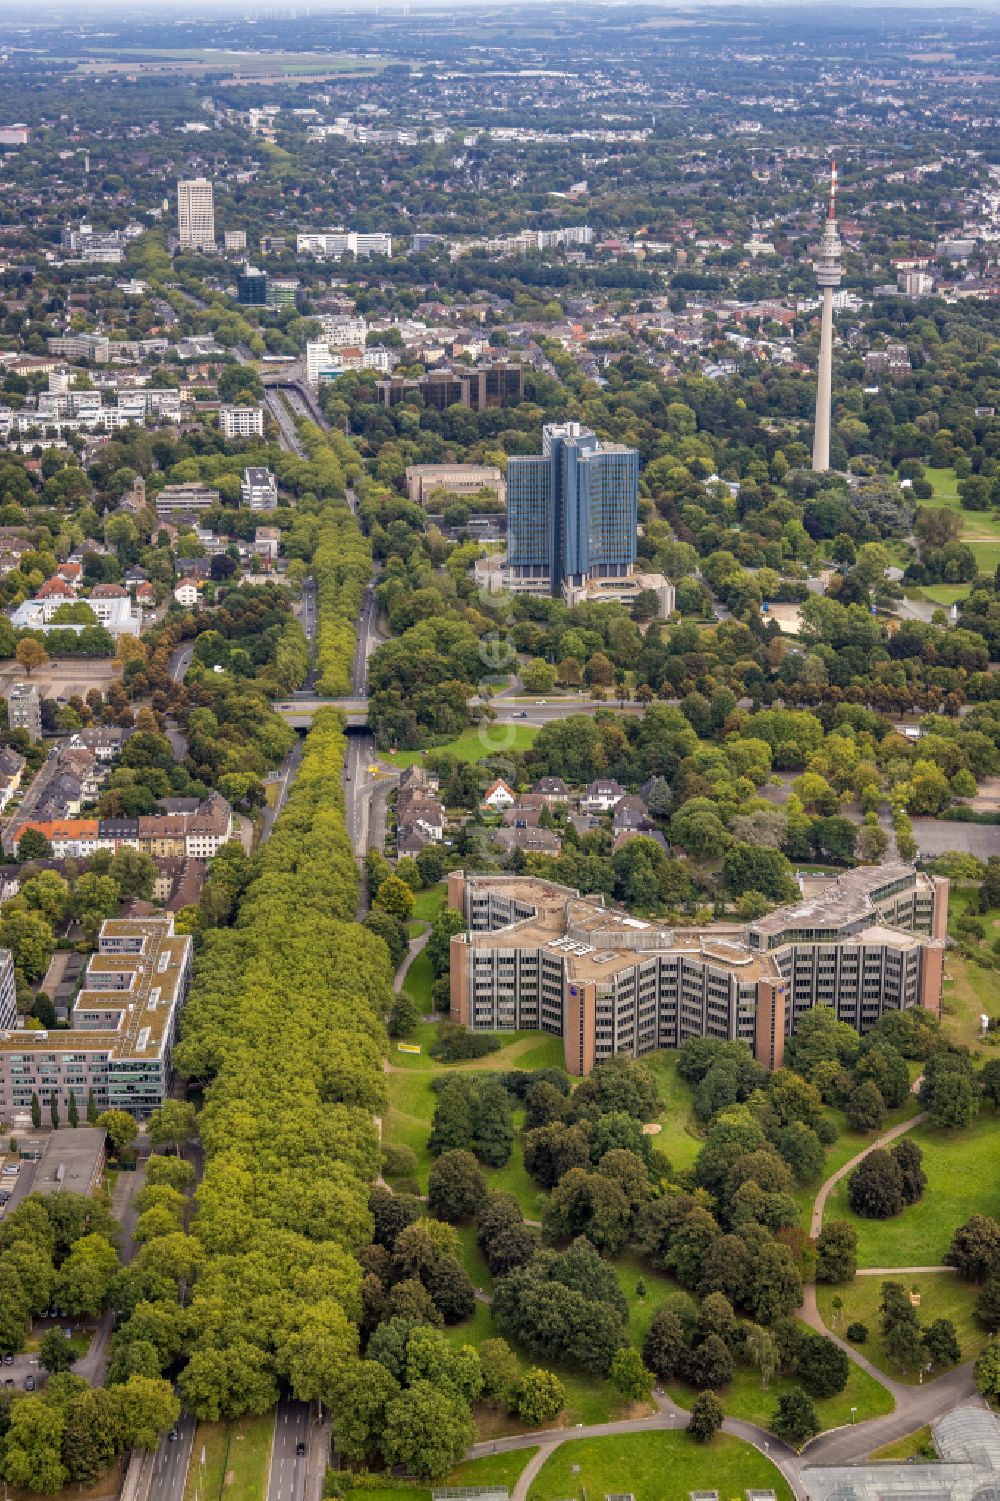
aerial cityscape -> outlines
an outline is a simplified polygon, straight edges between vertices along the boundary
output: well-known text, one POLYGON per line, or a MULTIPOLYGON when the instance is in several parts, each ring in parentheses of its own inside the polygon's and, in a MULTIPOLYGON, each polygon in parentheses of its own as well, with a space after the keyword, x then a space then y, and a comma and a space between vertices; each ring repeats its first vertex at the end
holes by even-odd
POLYGON ((16 0, 0 16, 0 1471, 10 1501, 625 1501, 997 1501, 1000 1478, 1000 29, 995 7, 471 3, 93 8, 16 0))

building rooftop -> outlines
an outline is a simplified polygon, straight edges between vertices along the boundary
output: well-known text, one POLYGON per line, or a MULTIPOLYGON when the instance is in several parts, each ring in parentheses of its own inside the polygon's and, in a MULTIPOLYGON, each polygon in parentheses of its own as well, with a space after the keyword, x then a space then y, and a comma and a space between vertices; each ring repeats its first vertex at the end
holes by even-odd
POLYGON ((185 977, 190 964, 191 938, 174 934, 172 917, 137 919, 108 919, 101 928, 99 952, 92 956, 71 1013, 75 1024, 68 1030, 17 1029, 0 1035, 0 1051, 11 1053, 31 1051, 56 1053, 95 1051, 156 1057, 169 1040, 175 1005, 182 999, 185 977), (114 943, 142 939, 141 953, 114 953, 114 943), (117 1020, 99 1027, 86 1026, 86 1015, 113 1014, 117 1020), (101 977, 123 976, 122 988, 99 989, 101 977))
POLYGON ((905 889, 921 879, 911 866, 898 862, 874 867, 858 867, 832 879, 826 889, 816 890, 801 902, 778 909, 753 923, 754 930, 764 935, 777 935, 793 928, 838 926, 859 919, 872 912, 875 895, 900 882, 900 889, 905 889))

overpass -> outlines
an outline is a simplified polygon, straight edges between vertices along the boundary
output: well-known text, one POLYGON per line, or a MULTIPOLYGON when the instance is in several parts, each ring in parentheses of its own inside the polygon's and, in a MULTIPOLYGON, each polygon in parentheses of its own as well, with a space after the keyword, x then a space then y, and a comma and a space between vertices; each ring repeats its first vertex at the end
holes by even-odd
MULTIPOLYGON (((541 700, 496 698, 488 702, 493 722, 510 723, 518 721, 537 726, 569 717, 584 714, 592 715, 598 708, 612 709, 617 713, 642 713, 644 705, 636 702, 604 701, 581 697, 576 699, 560 698, 549 701, 541 700)), ((296 729, 309 729, 316 711, 325 707, 337 708, 344 713, 348 727, 361 728, 367 726, 369 698, 360 694, 349 698, 325 698, 303 690, 288 699, 274 703, 272 708, 296 729)), ((470 708, 483 706, 483 701, 475 696, 470 702, 470 708)), ((679 700, 666 701, 675 705, 679 700)))
POLYGON ((338 709, 344 714, 348 727, 362 728, 368 725, 368 698, 363 696, 337 699, 315 696, 307 693, 300 697, 274 703, 272 707, 291 727, 298 729, 307 729, 311 726, 314 716, 320 709, 329 707, 338 709))

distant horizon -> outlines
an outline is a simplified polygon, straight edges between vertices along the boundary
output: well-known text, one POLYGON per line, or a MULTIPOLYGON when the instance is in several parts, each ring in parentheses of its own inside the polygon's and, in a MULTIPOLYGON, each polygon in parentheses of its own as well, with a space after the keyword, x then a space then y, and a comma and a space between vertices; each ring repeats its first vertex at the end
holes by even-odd
MULTIPOLYGON (((245 0, 201 0, 195 12, 182 0, 145 0, 140 8, 123 0, 106 0, 101 13, 127 14, 137 24, 150 17, 174 16, 179 23, 197 23, 216 13, 238 11, 252 21, 321 18, 326 15, 363 14, 404 17, 416 10, 444 15, 459 11, 500 9, 498 0, 423 0, 322 0, 317 4, 306 3, 246 5, 245 0)), ((631 10, 659 9, 691 14, 721 10, 799 10, 830 11, 820 0, 633 0, 571 0, 573 8, 631 10)), ((838 9, 857 12, 900 11, 940 13, 943 17, 957 13, 991 13, 1000 9, 1000 0, 884 0, 868 6, 857 0, 849 0, 838 9)), ((0 24, 45 28, 57 25, 66 12, 87 12, 94 31, 99 31, 102 21, 94 18, 91 0, 61 0, 56 6, 29 6, 25 1, 7 7, 0 24)), ((543 0, 517 0, 515 10, 554 9, 543 0)), ((555 8, 557 13, 572 8, 564 4, 555 8)))

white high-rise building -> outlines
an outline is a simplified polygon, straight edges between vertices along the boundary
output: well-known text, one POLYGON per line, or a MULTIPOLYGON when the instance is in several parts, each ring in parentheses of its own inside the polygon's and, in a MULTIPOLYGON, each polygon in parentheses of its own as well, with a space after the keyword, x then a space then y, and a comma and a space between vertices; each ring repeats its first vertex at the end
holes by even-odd
POLYGON ((215 231, 213 185, 207 178, 197 178, 186 180, 179 180, 177 186, 179 243, 182 247, 215 249, 215 231))

